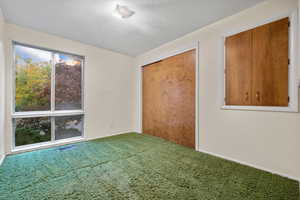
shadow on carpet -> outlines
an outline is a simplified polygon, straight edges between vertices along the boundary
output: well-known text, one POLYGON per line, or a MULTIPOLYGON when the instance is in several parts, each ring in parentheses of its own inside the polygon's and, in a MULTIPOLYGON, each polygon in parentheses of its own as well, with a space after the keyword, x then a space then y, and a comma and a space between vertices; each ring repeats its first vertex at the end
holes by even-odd
POLYGON ((186 200, 298 200, 299 194, 299 183, 273 174, 201 153, 192 150, 155 137, 142 134, 130 133, 121 135, 69 145, 15 155, 8 156, 0 168, 0 200, 36 200, 53 199, 112 200, 128 199, 133 200, 151 199, 186 200))

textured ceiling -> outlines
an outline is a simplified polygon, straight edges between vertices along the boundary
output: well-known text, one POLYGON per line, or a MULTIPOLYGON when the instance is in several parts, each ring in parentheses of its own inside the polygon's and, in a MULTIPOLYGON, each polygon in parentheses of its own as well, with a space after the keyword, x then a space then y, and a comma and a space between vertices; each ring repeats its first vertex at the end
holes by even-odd
POLYGON ((132 56, 138 55, 169 41, 173 40, 188 33, 227 16, 229 16, 263 1, 264 0, 126 0, 121 0, 117 1, 113 0, 0 0, 0 6, 3 10, 4 16, 8 22, 41 31, 100 47, 108 49, 132 56), (129 19, 122 19, 116 16, 114 12, 116 4, 126 5, 131 9, 137 13, 129 19))

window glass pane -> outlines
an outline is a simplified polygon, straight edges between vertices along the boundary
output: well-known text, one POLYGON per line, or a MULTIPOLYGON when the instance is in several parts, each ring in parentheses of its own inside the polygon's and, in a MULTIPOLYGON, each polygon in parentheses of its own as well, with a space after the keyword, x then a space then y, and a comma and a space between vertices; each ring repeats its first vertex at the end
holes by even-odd
POLYGON ((50 110, 51 76, 51 59, 52 55, 51 52, 41 50, 18 45, 15 45, 15 55, 16 73, 15 104, 15 112, 28 111, 41 111, 50 110))
POLYGON ((51 139, 51 122, 50 117, 39 117, 37 118, 29 118, 15 119, 15 146, 18 146, 31 144, 44 142, 52 140, 51 139))
POLYGON ((81 100, 82 100, 81 82, 82 78, 82 61, 80 58, 73 56, 62 54, 56 54, 55 57, 55 96, 55 110, 79 110, 82 108, 82 104, 81 100))
POLYGON ((56 140, 69 138, 78 136, 82 136, 83 128, 83 116, 81 115, 77 116, 70 116, 56 117, 55 120, 55 138, 56 140))

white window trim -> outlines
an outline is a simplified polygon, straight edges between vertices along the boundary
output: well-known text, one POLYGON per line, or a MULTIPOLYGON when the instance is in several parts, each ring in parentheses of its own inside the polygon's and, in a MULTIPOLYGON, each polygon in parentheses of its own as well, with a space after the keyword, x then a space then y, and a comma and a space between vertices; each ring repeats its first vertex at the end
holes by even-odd
POLYGON ((20 153, 35 150, 52 147, 62 145, 70 144, 72 143, 86 141, 86 140, 87 139, 80 136, 79 137, 75 137, 64 139, 51 141, 38 143, 34 144, 25 145, 17 147, 16 147, 11 151, 13 154, 18 153, 20 153))
POLYGON ((82 141, 86 139, 85 132, 85 87, 84 83, 85 65, 85 56, 75 54, 41 47, 33 45, 23 43, 11 40, 12 50, 12 60, 13 58, 12 67, 12 98, 11 109, 12 133, 12 137, 11 152, 15 153, 18 152, 22 152, 30 150, 37 149, 59 145, 66 144, 74 142, 82 141), (15 82, 16 62, 15 55, 15 45, 19 45, 23 46, 42 50, 51 52, 52 56, 51 87, 51 107, 49 111, 42 111, 20 112, 15 112, 15 99, 16 87, 15 82), (78 110, 61 110, 55 111, 55 69, 54 54, 59 53, 74 56, 81 58, 82 67, 81 76, 81 90, 82 94, 81 99, 81 105, 82 109, 78 110), (15 125, 13 120, 20 118, 31 118, 33 117, 50 117, 51 123, 51 139, 50 141, 38 143, 19 146, 15 146, 15 125), (64 139, 59 140, 55 140, 55 116, 74 116, 83 115, 83 128, 81 136, 64 139))
POLYGON ((262 111, 266 111, 289 112, 299 112, 298 103, 298 95, 299 81, 297 78, 296 70, 298 57, 298 10, 294 11, 284 15, 274 17, 257 24, 251 26, 247 26, 240 29, 241 30, 233 31, 223 34, 223 39, 222 44, 223 48, 223 64, 222 68, 223 78, 222 93, 223 93, 221 101, 221 109, 228 110, 243 110, 262 111), (289 57, 290 61, 289 70, 289 79, 288 81, 289 87, 288 91, 290 100, 289 105, 286 107, 261 106, 245 106, 225 105, 226 90, 225 85, 226 85, 225 80, 226 80, 225 67, 226 67, 225 62, 226 57, 225 56, 225 41, 226 37, 240 33, 262 25, 270 23, 286 17, 289 17, 290 21, 289 40, 289 57))
POLYGON ((81 110, 67 110, 65 111, 46 111, 28 112, 19 112, 12 114, 12 117, 15 118, 22 118, 39 117, 47 117, 64 116, 65 116, 83 115, 85 111, 81 110))

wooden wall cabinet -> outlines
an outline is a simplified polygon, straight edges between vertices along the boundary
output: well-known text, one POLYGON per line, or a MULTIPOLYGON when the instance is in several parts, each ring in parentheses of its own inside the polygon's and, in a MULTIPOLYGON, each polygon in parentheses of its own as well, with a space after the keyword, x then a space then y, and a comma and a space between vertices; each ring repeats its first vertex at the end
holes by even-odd
POLYGON ((248 106, 273 106, 287 107, 289 103, 289 33, 289 18, 285 18, 235 35, 230 36, 225 39, 225 105, 248 106))

